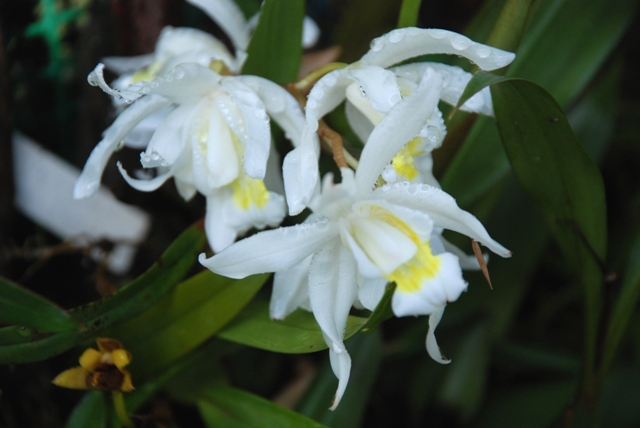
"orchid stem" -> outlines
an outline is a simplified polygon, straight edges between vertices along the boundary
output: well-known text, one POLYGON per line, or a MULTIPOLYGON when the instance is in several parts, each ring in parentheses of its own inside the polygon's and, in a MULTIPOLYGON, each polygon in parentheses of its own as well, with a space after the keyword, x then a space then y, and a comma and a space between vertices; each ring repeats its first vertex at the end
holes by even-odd
POLYGON ((118 418, 124 427, 129 428, 135 428, 135 425, 131 419, 130 419, 126 409, 123 393, 120 391, 113 390, 112 393, 114 407, 118 418))

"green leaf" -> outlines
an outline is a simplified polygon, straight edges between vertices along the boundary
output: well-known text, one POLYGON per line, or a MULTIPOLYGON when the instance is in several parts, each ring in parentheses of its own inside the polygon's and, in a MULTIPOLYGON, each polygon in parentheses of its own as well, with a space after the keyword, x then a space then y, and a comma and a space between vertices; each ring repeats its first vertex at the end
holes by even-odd
POLYGON ((79 327, 63 309, 42 297, 4 278, 0 277, 0 323, 30 327, 43 332, 61 332, 70 330, 79 327))
POLYGON ((519 182, 532 198, 549 226, 554 237, 569 262, 580 277, 585 289, 586 336, 585 385, 590 385, 594 369, 596 338, 601 301, 603 274, 601 267, 606 257, 606 206, 603 181, 598 168, 577 140, 562 110, 552 97, 539 86, 525 80, 515 79, 502 82, 491 86, 495 112, 503 143, 513 169, 519 182))
POLYGON ((478 92, 488 86, 509 79, 504 77, 480 70, 473 74, 473 76, 465 88, 459 100, 450 116, 456 113, 462 105, 478 92))
MULTIPOLYGON (((280 321, 270 320, 268 304, 264 302, 252 302, 230 323, 218 334, 220 338, 249 346, 274 352, 289 353, 307 353, 319 351, 327 348, 320 329, 313 315, 306 311, 299 309, 280 321)), ((353 316, 349 316, 344 335, 345 340, 360 330, 366 323, 368 319, 353 316)))
POLYGON ((70 416, 65 426, 67 428, 100 428, 113 427, 114 424, 112 420, 107 419, 110 412, 113 413, 112 409, 107 409, 107 405, 108 399, 103 391, 90 391, 84 395, 80 402, 76 406, 70 416))
POLYGON ((321 428, 325 426, 297 413, 277 405, 269 401, 250 393, 234 388, 226 386, 219 386, 204 390, 198 404, 201 414, 208 427, 222 428, 226 427, 269 428, 277 427, 282 428, 302 428, 306 427, 321 428))
POLYGON ((638 301, 640 297, 640 235, 635 240, 629 259, 628 265, 625 273, 622 288, 615 302, 607 330, 603 347, 603 357, 600 369, 600 377, 604 378, 614 358, 621 340, 626 330, 628 324, 637 306, 638 301))
POLYGON ((389 283, 386 288, 385 293, 375 309, 371 314, 361 329, 362 332, 368 332, 375 331, 380 323, 394 316, 391 306, 392 297, 396 287, 396 283, 389 283))
POLYGON ((134 357, 130 369, 132 373, 138 376, 144 376, 154 372, 176 360, 189 352, 212 336, 238 314, 243 307, 250 301, 268 278, 267 274, 251 276, 241 280, 234 280, 217 275, 209 271, 205 271, 180 284, 156 306, 139 317, 128 322, 109 332, 110 336, 118 338, 134 357))
POLYGON ((290 83, 296 80, 301 60, 302 50, 301 44, 302 38, 302 28, 304 16, 304 0, 265 0, 262 7, 258 24, 247 49, 248 56, 241 73, 260 76, 281 84, 290 83))
POLYGON ((144 274, 108 298, 69 311, 75 320, 82 323, 79 329, 53 334, 42 333, 32 330, 22 330, 18 328, 2 329, 0 336, 0 364, 13 363, 26 363, 46 359, 63 352, 80 343, 96 336, 110 326, 138 315, 161 300, 191 268, 203 248, 206 239, 202 227, 197 225, 189 228, 178 237, 156 263, 144 274), (11 340, 12 332, 17 333, 11 340))
MULTIPOLYGON (((563 108, 570 105, 594 77, 624 33, 630 23, 639 0, 596 0, 585 2, 581 0, 542 0, 535 6, 536 12, 517 52, 516 60, 509 68, 507 75, 529 79, 547 89, 558 101, 563 108)), ((482 117, 478 119, 440 181, 444 190, 453 195, 461 206, 467 207, 485 193, 509 172, 509 164, 499 140, 498 132, 494 122, 490 119, 482 117)), ((476 25, 477 30, 467 35, 480 41, 487 29, 476 25)), ((455 134, 455 129, 450 129, 449 134, 455 134)))
POLYGON ((403 0, 398 21, 397 28, 410 27, 417 26, 420 8, 422 0, 403 0))
POLYGON ((381 334, 376 330, 373 334, 357 335, 345 343, 352 360, 352 367, 349 384, 337 409, 333 411, 327 409, 332 403, 336 391, 337 383, 329 361, 325 360, 314 382, 298 407, 299 412, 328 426, 335 428, 357 428, 362 426, 362 421, 370 397, 375 391, 374 386, 382 361, 383 350, 381 334))

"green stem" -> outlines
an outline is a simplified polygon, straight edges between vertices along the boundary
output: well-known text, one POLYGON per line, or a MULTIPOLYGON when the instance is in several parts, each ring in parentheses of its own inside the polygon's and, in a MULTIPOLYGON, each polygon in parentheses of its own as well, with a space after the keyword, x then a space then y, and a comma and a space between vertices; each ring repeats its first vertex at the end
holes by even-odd
POLYGON ((403 0, 400 12, 398 21, 397 28, 410 27, 417 26, 419 11, 422 0, 403 0))
POLYGON ((507 0, 496 23, 493 28, 486 43, 491 46, 510 51, 515 51, 519 45, 525 29, 531 5, 534 0, 507 0))
POLYGON ((124 427, 129 428, 135 428, 135 425, 129 417, 125 404, 124 399, 123 393, 120 391, 116 391, 112 391, 113 401, 114 407, 118 418, 124 427))

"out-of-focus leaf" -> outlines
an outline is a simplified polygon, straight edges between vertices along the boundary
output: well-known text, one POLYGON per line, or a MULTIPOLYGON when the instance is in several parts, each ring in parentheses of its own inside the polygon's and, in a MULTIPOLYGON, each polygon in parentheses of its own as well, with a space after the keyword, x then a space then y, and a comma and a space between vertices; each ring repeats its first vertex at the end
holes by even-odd
MULTIPOLYGON (((637 0, 616 0, 612 2, 607 0, 595 0, 587 2, 579 0, 541 0, 537 5, 530 28, 524 36, 515 60, 506 75, 527 78, 547 89, 557 100, 562 107, 568 106, 580 93, 602 65, 630 23, 638 4, 637 0)), ((502 178, 509 169, 509 164, 500 142, 496 126, 492 119, 479 118, 441 180, 442 187, 456 198, 459 204, 464 207, 468 206, 502 178)), ((468 34, 472 38, 484 37, 487 28, 474 25, 473 32, 468 34)), ((493 6, 490 15, 496 14, 493 6)))
POLYGON ((507 0, 501 11, 499 16, 487 40, 487 44, 504 50, 513 51, 518 47, 526 26, 532 2, 532 0, 507 0))
POLYGON ((260 76, 281 84, 289 83, 296 80, 301 60, 302 50, 301 44, 304 13, 304 0, 265 0, 262 7, 258 24, 247 49, 248 56, 241 73, 260 76))
POLYGON ((303 414, 333 428, 357 428, 362 426, 362 420, 367 403, 372 392, 381 363, 383 350, 380 332, 376 330, 374 334, 357 335, 345 343, 352 360, 352 369, 350 375, 349 385, 337 409, 333 411, 328 410, 335 394, 337 383, 329 362, 325 361, 317 376, 298 409, 303 414))
POLYGON ((496 354, 495 361, 497 365, 501 365, 519 373, 539 373, 540 370, 551 372, 563 373, 570 376, 575 376, 579 375, 580 365, 580 359, 550 351, 512 343, 501 342, 496 347, 496 354))
POLYGON ((408 27, 412 27, 417 26, 420 8, 422 0, 403 0, 399 16, 397 27, 399 28, 408 27))
POLYGON ((37 329, 43 332, 59 332, 71 330, 78 327, 78 326, 63 309, 42 297, 18 285, 0 277, 0 323, 29 327, 37 329))
POLYGON ((453 362, 448 369, 440 389, 440 400, 447 405, 459 411, 461 419, 467 421, 478 409, 483 398, 489 362, 490 341, 489 328, 485 323, 478 325, 468 333, 452 359, 453 362))
POLYGON ((614 358, 629 321, 637 305, 640 295, 640 235, 635 240, 630 256, 621 291, 616 299, 609 323, 603 347, 603 357, 600 369, 600 376, 605 376, 614 358))
POLYGON ((640 371, 637 366, 617 369, 612 371, 605 380, 599 404, 599 421, 601 427, 612 428, 623 428, 640 426, 640 390, 637 385, 640 384, 640 371))
POLYGON ((85 340, 92 338, 110 326, 138 315, 162 299, 178 282, 187 272, 195 262, 205 243, 205 236, 201 224, 189 228, 178 237, 156 263, 144 274, 108 298, 70 311, 73 318, 82 324, 78 330, 66 331, 54 334, 44 334, 36 331, 15 329, 16 339, 12 342, 7 342, 11 335, 11 330, 4 330, 0 336, 5 342, 0 348, 0 364, 11 363, 26 363, 46 359, 63 352, 85 340), (23 340, 28 337, 28 341, 23 340))
POLYGON ((156 306, 145 313, 113 330, 110 335, 119 339, 134 357, 130 368, 132 373, 142 376, 152 373, 174 361, 189 352, 209 338, 238 314, 243 307, 250 301, 268 278, 267 274, 251 276, 241 280, 234 280, 217 275, 209 271, 205 271, 180 284, 156 306))
POLYGON ((324 425, 255 395, 238 389, 226 386, 216 386, 203 391, 198 404, 203 419, 208 427, 223 428, 227 427, 232 428, 242 427, 253 428, 302 428, 307 427, 322 428, 324 425))
POLYGON ((551 384, 530 386, 504 394, 494 396, 483 405, 483 410, 474 426, 478 428, 487 428, 504 427, 516 425, 520 428, 545 428, 551 426, 558 419, 566 405, 571 399, 576 387, 575 383, 571 381, 564 381, 551 384))
MULTIPOLYGON (((217 335, 226 340, 270 351, 285 353, 307 353, 319 351, 327 348, 320 329, 315 319, 311 313, 300 309, 287 316, 284 320, 274 321, 270 319, 268 304, 264 302, 252 302, 231 322, 217 335)), ((353 316, 349 316, 344 335, 345 340, 360 330, 368 319, 353 316)))
POLYGON ((115 424, 108 417, 110 414, 106 407, 107 399, 102 391, 91 391, 86 394, 76 406, 70 416, 65 426, 67 428, 112 428, 115 424))
POLYGON ((366 323, 362 326, 361 331, 365 333, 376 330, 379 324, 393 316, 391 305, 392 298, 396 287, 395 283, 389 283, 386 288, 385 293, 375 309, 368 318, 366 323))

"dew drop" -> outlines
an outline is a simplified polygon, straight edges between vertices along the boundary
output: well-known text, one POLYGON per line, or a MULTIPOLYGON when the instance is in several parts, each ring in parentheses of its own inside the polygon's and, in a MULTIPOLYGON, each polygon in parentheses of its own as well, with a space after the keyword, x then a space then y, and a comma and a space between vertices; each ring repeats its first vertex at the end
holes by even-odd
POLYGON ((451 44, 454 49, 459 50, 463 50, 467 48, 471 45, 471 41, 465 37, 461 36, 456 36, 451 39, 451 44))
POLYGON ((433 39, 442 39, 446 37, 448 33, 448 32, 444 30, 434 29, 432 30, 430 30, 429 33, 433 39))
POLYGON ((395 30, 397 31, 392 31, 389 35, 389 41, 392 43, 397 43, 403 40, 405 36, 405 31, 403 30, 395 30))
POLYGON ((381 50, 383 46, 384 43, 379 39, 374 39, 371 43, 370 48, 373 52, 377 52, 381 50))
POLYGON ((337 81, 336 77, 332 75, 328 74, 330 75, 326 75, 324 79, 324 82, 327 87, 331 87, 335 85, 337 81))
POLYGON ((487 58, 490 54, 490 48, 489 48, 486 46, 479 45, 476 49, 476 54, 481 58, 487 58))

